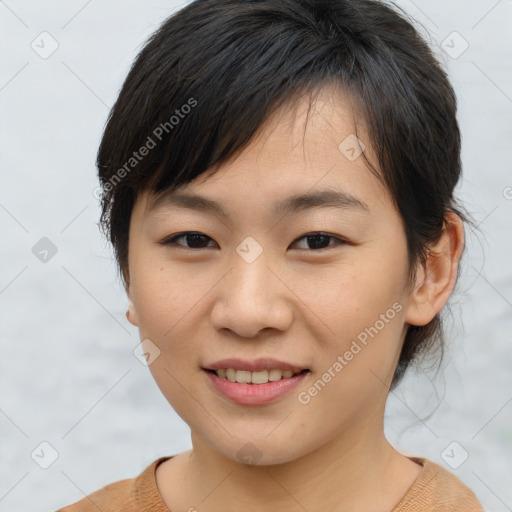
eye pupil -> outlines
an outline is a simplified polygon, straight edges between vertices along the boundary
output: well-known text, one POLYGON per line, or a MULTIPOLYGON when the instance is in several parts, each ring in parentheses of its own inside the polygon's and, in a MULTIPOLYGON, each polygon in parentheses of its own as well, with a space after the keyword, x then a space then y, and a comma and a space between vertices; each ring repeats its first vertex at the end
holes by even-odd
POLYGON ((307 236, 308 245, 312 248, 317 249, 321 249, 329 246, 329 239, 333 237, 326 235, 314 234, 316 235, 311 235, 307 236), (316 243, 320 239, 321 239, 320 244, 316 243), (322 243, 322 241, 328 243, 322 243))
POLYGON ((197 248, 196 244, 194 243, 199 241, 199 247, 202 247, 201 240, 204 242, 208 242, 204 239, 209 238, 205 235, 199 234, 195 233, 197 234, 189 234, 185 235, 186 240, 190 247, 193 248, 197 248))

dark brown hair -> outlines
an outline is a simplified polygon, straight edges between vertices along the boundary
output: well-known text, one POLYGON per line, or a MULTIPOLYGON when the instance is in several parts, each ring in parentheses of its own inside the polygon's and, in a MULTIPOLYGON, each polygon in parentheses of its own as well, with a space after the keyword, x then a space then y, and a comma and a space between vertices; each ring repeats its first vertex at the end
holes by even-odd
MULTIPOLYGON (((417 261, 424 262, 430 244, 438 240, 444 226, 446 213, 452 211, 468 222, 452 195, 461 173, 460 136, 456 115, 456 98, 448 78, 427 44, 402 12, 381 1, 363 0, 195 0, 169 17, 146 43, 135 60, 109 116, 98 153, 97 163, 102 190, 101 226, 113 245, 121 277, 126 285, 128 278, 128 235, 132 210, 139 193, 148 190, 157 195, 183 186, 214 166, 218 166, 243 149, 270 114, 308 93, 312 94, 327 84, 338 84, 348 90, 369 133, 383 179, 402 217, 408 245, 411 281, 417 261)), ((439 314, 426 326, 409 326, 391 388, 396 386, 411 361, 421 353, 435 347, 443 348, 442 323, 439 314)))

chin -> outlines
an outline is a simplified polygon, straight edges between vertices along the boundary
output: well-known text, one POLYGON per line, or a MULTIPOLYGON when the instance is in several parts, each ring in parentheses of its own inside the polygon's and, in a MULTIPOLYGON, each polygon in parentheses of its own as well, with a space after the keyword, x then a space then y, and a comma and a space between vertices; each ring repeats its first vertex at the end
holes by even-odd
MULTIPOLYGON (((259 440, 252 436, 252 439, 239 438, 226 440, 226 443, 221 446, 217 444, 212 444, 216 451, 222 456, 235 462, 243 464, 249 467, 258 466, 265 466, 290 463, 306 454, 303 443, 294 443, 294 446, 287 448, 283 439, 276 438, 272 441, 262 435, 259 440)), ((286 439, 290 439, 289 435, 286 439)))

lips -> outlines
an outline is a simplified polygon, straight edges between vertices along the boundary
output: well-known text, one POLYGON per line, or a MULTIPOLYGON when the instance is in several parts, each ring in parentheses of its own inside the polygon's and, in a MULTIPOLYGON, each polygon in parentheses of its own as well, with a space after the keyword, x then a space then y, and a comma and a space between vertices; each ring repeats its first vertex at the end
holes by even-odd
POLYGON ((284 371, 291 371, 295 373, 310 369, 299 363, 292 363, 272 358, 260 358, 252 361, 244 360, 237 358, 230 358, 217 361, 204 367, 205 370, 223 370, 232 369, 236 371, 258 372, 265 370, 269 371, 273 369, 284 371))
POLYGON ((269 381, 265 383, 245 383, 233 382, 225 378, 220 378, 215 371, 202 369, 204 373, 215 391, 232 402, 241 405, 248 405, 252 406, 269 404, 275 402, 288 394, 309 376, 311 372, 309 370, 305 370, 288 378, 282 378, 277 381, 269 381))
POLYGON ((225 397, 240 405, 259 405, 268 404, 279 399, 288 393, 307 377, 312 371, 304 365, 280 360, 273 358, 261 358, 250 361, 237 358, 229 358, 216 361, 202 368, 216 391, 225 397))

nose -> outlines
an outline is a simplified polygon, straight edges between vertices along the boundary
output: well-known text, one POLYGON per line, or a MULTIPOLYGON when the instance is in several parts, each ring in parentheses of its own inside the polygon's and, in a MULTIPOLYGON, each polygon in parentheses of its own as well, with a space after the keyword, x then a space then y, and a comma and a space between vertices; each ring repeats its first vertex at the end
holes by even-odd
POLYGON ((247 262, 236 253, 233 258, 231 270, 219 284, 216 288, 217 292, 216 300, 211 312, 211 322, 218 331, 227 330, 241 337, 254 338, 264 329, 271 330, 286 331, 290 326, 293 320, 293 310, 290 298, 291 292, 280 277, 278 268, 266 256, 264 251, 255 261, 247 262))

